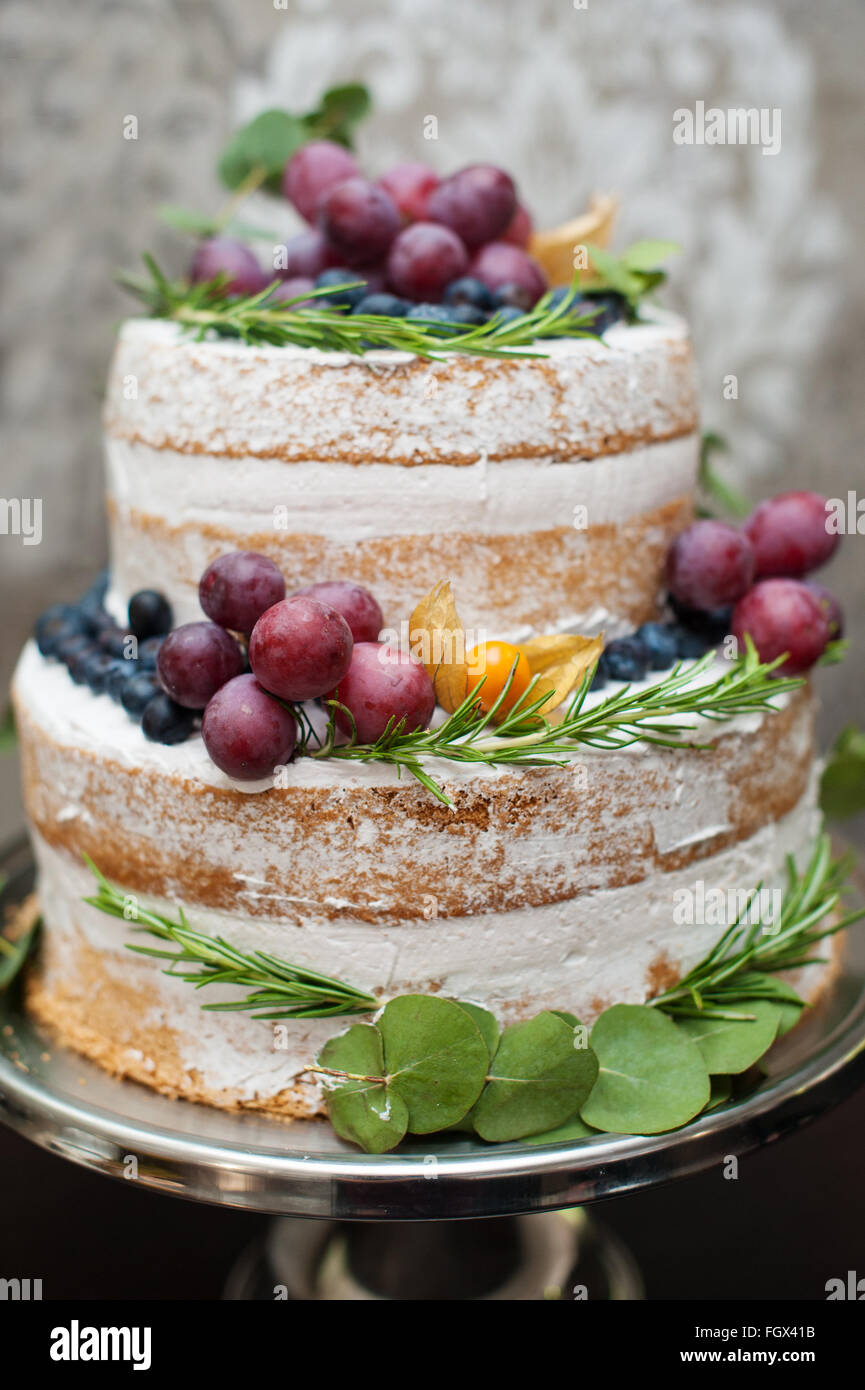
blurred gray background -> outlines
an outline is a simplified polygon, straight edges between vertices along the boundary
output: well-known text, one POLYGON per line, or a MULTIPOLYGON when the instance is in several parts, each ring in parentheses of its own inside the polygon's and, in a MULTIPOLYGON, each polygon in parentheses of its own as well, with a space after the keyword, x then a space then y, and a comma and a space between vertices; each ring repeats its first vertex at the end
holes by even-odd
MULTIPOLYGON (((0 682, 4 691, 21 643, 42 606, 75 593, 105 559, 99 416, 101 392, 116 326, 131 304, 111 281, 115 267, 132 267, 147 247, 173 270, 183 270, 191 245, 159 223, 154 210, 167 201, 211 213, 223 199, 213 169, 231 127, 271 104, 305 111, 327 85, 359 77, 371 86, 376 109, 359 134, 360 152, 372 174, 399 158, 425 158, 442 171, 481 158, 512 171, 540 226, 581 212, 592 189, 612 190, 622 197, 618 244, 643 235, 673 238, 686 249, 675 265, 669 300, 690 315, 701 366, 704 422, 732 442, 724 468, 754 500, 788 486, 809 485, 835 496, 865 489, 860 440, 865 432, 865 258, 862 253, 865 5, 850 0, 532 0, 149 0, 8 0, 0 6, 2 253, 2 497, 42 497, 44 538, 38 547, 0 534, 3 623, 0 632, 0 682), (782 143, 775 157, 748 146, 676 146, 672 112, 700 100, 708 106, 780 108, 782 143), (437 116, 438 140, 424 140, 424 116, 437 116), (738 380, 738 399, 723 399, 723 378, 738 380), (138 139, 123 139, 128 116, 137 119, 138 139)), ((863 539, 850 536, 825 577, 845 603, 854 649, 845 666, 822 674, 824 738, 861 715, 863 539)), ((20 823, 13 756, 0 759, 0 835, 20 823)))

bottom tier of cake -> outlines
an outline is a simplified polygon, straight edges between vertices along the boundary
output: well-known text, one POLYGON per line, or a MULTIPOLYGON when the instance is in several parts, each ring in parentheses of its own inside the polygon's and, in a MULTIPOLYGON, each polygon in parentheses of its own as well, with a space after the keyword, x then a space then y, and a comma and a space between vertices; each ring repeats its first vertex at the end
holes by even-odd
MULTIPOLYGON (((35 838, 46 927, 38 966, 29 979, 28 1000, 32 1012, 65 1042, 114 1073, 132 1077, 166 1094, 228 1108, 255 1108, 295 1117, 322 1112, 320 1088, 304 1070, 326 1038, 347 1026, 338 1018, 272 1025, 237 1013, 202 1012, 203 996, 185 982, 164 974, 158 961, 133 955, 125 947, 134 938, 129 925, 82 902, 94 885, 87 870, 35 838)), ((673 907, 695 893, 695 866, 646 881, 587 894, 577 901, 384 928, 361 924, 339 927, 315 939, 315 965, 383 998, 413 990, 470 998, 508 1022, 546 1008, 567 1008, 588 1024, 611 1002, 644 1002, 697 962, 724 930, 717 924, 676 923, 673 907)), ((710 901, 713 891, 749 882, 782 883, 785 853, 803 860, 817 825, 810 799, 780 822, 699 865, 702 901, 710 901)), ((290 960, 311 958, 304 932, 288 922, 252 920, 199 908, 193 925, 209 934, 224 936, 242 950, 266 949, 290 960)), ((826 987, 832 965, 814 965, 790 978, 803 998, 813 1002, 826 987)), ((146 906, 174 916, 177 908, 166 900, 146 899, 146 906)))

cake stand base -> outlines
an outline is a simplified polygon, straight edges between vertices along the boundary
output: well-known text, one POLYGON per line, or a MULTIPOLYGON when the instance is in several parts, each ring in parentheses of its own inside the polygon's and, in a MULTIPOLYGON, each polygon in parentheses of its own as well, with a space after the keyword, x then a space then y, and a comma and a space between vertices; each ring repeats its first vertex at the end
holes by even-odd
POLYGON ((457 1222, 327 1222, 282 1217, 274 1221, 265 1240, 254 1243, 244 1252, 229 1276, 224 1295, 227 1300, 262 1301, 323 1301, 406 1300, 433 1301, 637 1300, 643 1297, 642 1281, 632 1257, 613 1234, 580 1207, 557 1212, 457 1222))

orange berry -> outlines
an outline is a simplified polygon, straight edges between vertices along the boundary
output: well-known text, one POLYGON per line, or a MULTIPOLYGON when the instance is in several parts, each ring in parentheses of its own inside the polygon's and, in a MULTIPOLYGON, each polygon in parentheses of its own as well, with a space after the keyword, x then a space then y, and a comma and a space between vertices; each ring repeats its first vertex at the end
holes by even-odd
POLYGON ((503 718, 523 696, 531 681, 532 675, 528 660, 518 647, 504 641, 491 641, 479 645, 467 653, 467 662, 469 667, 468 686, 469 694, 478 688, 478 700, 484 713, 488 712, 504 689, 512 672, 513 676, 507 695, 496 713, 496 720, 503 718))

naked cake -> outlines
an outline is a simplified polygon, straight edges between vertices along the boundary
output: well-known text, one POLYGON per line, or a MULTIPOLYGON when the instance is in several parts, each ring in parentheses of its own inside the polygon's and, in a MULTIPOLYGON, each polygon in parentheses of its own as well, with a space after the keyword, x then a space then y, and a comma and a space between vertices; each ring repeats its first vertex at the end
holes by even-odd
MULTIPOLYGON (((267 1025, 245 1011, 203 1012, 201 995, 157 959, 127 950, 138 910, 187 922, 203 935, 346 981, 370 1001, 361 1019, 397 994, 472 1001, 505 1025, 564 1008, 588 1026, 614 1005, 641 1005, 677 985, 722 935, 717 921, 681 922, 672 910, 677 893, 783 883, 789 857, 803 865, 818 838, 812 694, 795 676, 814 658, 792 655, 753 703, 704 704, 665 747, 662 710, 650 733, 609 740, 613 720, 550 761, 500 751, 539 724, 499 723, 512 707, 521 660, 544 677, 538 650, 585 652, 543 710, 549 747, 576 691, 584 720, 621 694, 650 694, 677 669, 685 692, 728 678, 727 657, 699 658, 764 586, 802 582, 755 567, 756 533, 745 560, 694 521, 699 451, 695 364, 685 323, 597 284, 588 294, 538 289, 534 305, 484 271, 484 248, 447 271, 464 295, 426 288, 412 322, 443 350, 426 356, 402 346, 407 310, 379 310, 391 336, 378 345, 368 317, 363 351, 270 340, 213 329, 198 335, 168 313, 123 324, 113 359, 104 411, 110 574, 78 607, 50 613, 20 660, 13 690, 44 925, 27 992, 29 1007, 64 1042, 115 1072, 186 1100, 300 1116, 323 1110, 322 1080, 307 1069, 340 1020, 300 1016, 267 1025), (282 587, 267 612, 317 600, 291 597, 327 581, 374 594, 388 642, 396 645, 422 599, 446 580, 478 650, 516 652, 480 758, 423 749, 398 756, 342 756, 369 710, 349 685, 363 641, 334 600, 346 660, 309 694, 264 674, 284 659, 258 626, 214 625, 202 578, 236 554, 265 558, 282 587), (220 690, 245 681, 293 727, 284 758, 237 767, 211 705, 220 690), (215 627, 232 650, 211 690, 197 700, 166 654, 188 632, 215 627), (131 911, 99 911, 87 855, 131 911), (329 723, 331 756, 320 756, 331 697, 343 725, 329 723), (483 316, 446 316, 474 294, 483 316)), ((353 317, 334 269, 319 270, 321 305, 305 283, 280 305, 286 326, 353 317)), ((403 654, 396 676, 427 683, 436 712, 402 728, 434 731, 456 716, 441 683, 442 661, 403 654)), ((395 248, 408 231, 460 221, 443 199, 437 211, 394 234, 389 290, 366 294, 383 301, 408 288, 395 248)), ((788 974, 805 1002, 821 992, 831 966, 811 965, 788 974)), ((818 649, 833 633, 815 598, 796 620, 818 649)), ((765 661, 778 655, 757 610, 746 627, 765 661)), ((225 266, 206 303, 228 306, 225 266)), ((239 984, 213 985, 225 1002, 244 998, 239 984)), ((461 695, 481 691, 468 658, 461 695)), ((328 213, 339 241, 339 205, 328 213)))

